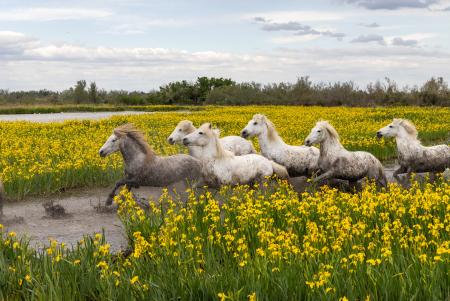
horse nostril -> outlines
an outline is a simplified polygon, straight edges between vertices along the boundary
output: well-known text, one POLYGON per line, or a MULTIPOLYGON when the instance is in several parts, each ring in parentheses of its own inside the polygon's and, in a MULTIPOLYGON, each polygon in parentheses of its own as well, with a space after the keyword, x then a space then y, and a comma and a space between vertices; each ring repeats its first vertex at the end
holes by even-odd
POLYGON ((305 142, 308 146, 310 144, 310 140, 306 140, 305 142))
POLYGON ((247 133, 244 129, 241 133, 241 136, 245 137, 247 134, 247 133))
POLYGON ((173 143, 173 139, 170 137, 169 136, 168 141, 171 145, 173 143))
POLYGON ((187 138, 183 138, 183 144, 187 144, 188 143, 188 139, 187 138))
POLYGON ((376 135, 377 135, 378 138, 381 138, 382 136, 382 134, 379 130, 376 135))

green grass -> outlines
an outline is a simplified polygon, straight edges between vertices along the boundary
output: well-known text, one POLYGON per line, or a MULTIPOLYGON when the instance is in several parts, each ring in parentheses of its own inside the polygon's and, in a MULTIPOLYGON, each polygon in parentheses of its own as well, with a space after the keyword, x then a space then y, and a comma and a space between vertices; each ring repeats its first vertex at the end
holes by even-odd
POLYGON ((106 245, 107 237, 87 238, 72 249, 54 244, 47 250, 35 251, 23 240, 17 243, 17 239, 5 233, 0 237, 0 299, 11 300, 215 300, 224 295, 225 300, 247 300, 254 294, 260 300, 337 300, 345 296, 349 300, 419 300, 448 300, 450 293, 450 241, 447 209, 450 204, 449 198, 442 192, 449 191, 449 183, 438 182, 433 185, 414 184, 410 191, 392 185, 390 192, 378 192, 371 186, 356 195, 331 190, 313 191, 299 196, 283 183, 270 185, 263 189, 246 187, 226 188, 214 194, 206 193, 190 196, 188 202, 182 202, 165 195, 146 212, 138 208, 126 191, 118 199, 120 206, 119 213, 134 251, 127 258, 122 254, 109 254, 106 245), (370 260, 380 260, 374 266, 370 260), (427 260, 421 259, 424 253, 427 260))

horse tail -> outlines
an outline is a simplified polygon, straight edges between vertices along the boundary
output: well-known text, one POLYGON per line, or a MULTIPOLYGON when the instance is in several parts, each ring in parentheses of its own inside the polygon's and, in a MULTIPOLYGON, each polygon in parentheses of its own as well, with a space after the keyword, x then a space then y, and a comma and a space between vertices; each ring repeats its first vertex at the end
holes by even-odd
POLYGON ((273 161, 269 161, 271 162, 274 174, 278 176, 279 178, 284 179, 288 179, 289 177, 289 175, 287 169, 283 166, 273 161))

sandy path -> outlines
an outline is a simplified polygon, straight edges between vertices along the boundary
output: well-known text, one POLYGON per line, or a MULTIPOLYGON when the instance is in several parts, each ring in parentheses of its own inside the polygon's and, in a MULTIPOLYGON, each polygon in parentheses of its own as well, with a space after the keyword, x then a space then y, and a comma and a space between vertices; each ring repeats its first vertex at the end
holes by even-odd
MULTIPOLYGON (((111 190, 111 186, 107 188, 87 189, 81 189, 73 190, 59 195, 55 195, 48 197, 41 197, 29 198, 23 201, 5 204, 4 209, 4 218, 0 222, 4 224, 7 231, 14 231, 20 235, 30 238, 30 245, 34 247, 40 248, 48 244, 49 238, 55 239, 66 244, 73 245, 82 238, 86 234, 91 234, 105 231, 106 240, 111 246, 111 250, 115 251, 125 249, 127 245, 127 241, 122 224, 114 211, 108 212, 100 212, 95 208, 99 203, 103 203, 106 197, 111 190), (50 200, 64 207, 69 216, 59 218, 47 218, 43 203, 50 200), (23 218, 22 221, 19 219, 14 219, 15 216, 23 218)), ((158 199, 161 193, 161 188, 149 187, 145 187, 134 191, 140 197, 158 199)), ((307 185, 306 178, 302 177, 292 179, 291 183, 297 191, 303 191, 307 185)), ((386 167, 386 171, 389 181, 393 181, 392 173, 393 173, 395 166, 391 165, 386 167)), ((185 190, 181 184, 176 184, 173 188, 180 192, 185 190)))
MULTIPOLYGON (((83 238, 83 234, 101 233, 104 229, 106 240, 111 246, 111 250, 114 251, 125 249, 127 245, 127 241, 122 224, 114 210, 110 212, 99 212, 96 208, 100 202, 103 203, 112 188, 101 188, 97 189, 84 189, 72 190, 66 193, 49 197, 29 198, 19 202, 10 203, 6 203, 4 207, 4 216, 0 223, 3 223, 6 231, 14 231, 21 236, 25 236, 30 239, 30 245, 34 247, 40 248, 48 244, 50 238, 55 239, 59 242, 64 242, 70 245, 76 245, 76 242, 83 238), (57 218, 52 218, 47 216, 42 204, 50 200, 64 207, 68 216, 57 218)), ((156 188, 152 187, 135 190, 139 197, 158 199, 161 193, 161 188, 156 188)), ((183 187, 175 187, 179 189, 183 187)))

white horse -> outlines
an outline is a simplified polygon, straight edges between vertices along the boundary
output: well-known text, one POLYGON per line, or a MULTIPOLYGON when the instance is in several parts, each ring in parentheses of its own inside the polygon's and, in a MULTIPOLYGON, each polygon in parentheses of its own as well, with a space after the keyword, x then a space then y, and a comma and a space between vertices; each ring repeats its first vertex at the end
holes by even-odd
POLYGON ((400 182, 401 182, 399 175, 400 174, 408 173, 408 179, 413 172, 428 172, 432 173, 443 172, 446 168, 450 168, 450 146, 446 145, 438 145, 429 147, 423 146, 417 137, 418 133, 415 127, 410 121, 403 119, 394 119, 392 123, 381 129, 377 133, 377 137, 395 137, 396 139, 398 156, 398 162, 400 166, 394 173, 394 177, 400 182))
MULTIPOLYGON (((224 149, 230 151, 236 155, 240 155, 251 154, 256 153, 252 143, 241 137, 237 136, 227 136, 219 139, 224 149)), ((193 133, 196 129, 191 121, 187 120, 182 120, 184 121, 180 121, 176 127, 167 139, 170 145, 175 143, 182 144, 183 138, 189 134, 193 133)), ((188 146, 189 152, 190 155, 196 158, 200 158, 202 154, 201 153, 201 147, 195 146, 188 146)), ((214 130, 218 136, 220 133, 219 129, 214 129, 214 130)))
POLYGON ((387 182, 383 167, 379 160, 370 153, 361 151, 352 152, 345 149, 339 141, 339 136, 335 129, 326 121, 319 121, 311 131, 310 135, 305 139, 305 144, 309 146, 316 143, 320 144, 320 150, 319 167, 322 173, 313 181, 318 182, 329 179, 334 179, 347 180, 354 185, 359 180, 366 178, 375 180, 377 184, 386 187, 387 182))
POLYGON ((204 179, 210 186, 217 187, 222 185, 247 184, 257 181, 261 181, 266 177, 271 176, 275 174, 282 178, 288 178, 288 174, 286 168, 258 154, 249 154, 240 156, 236 156, 231 152, 224 149, 220 140, 214 132, 210 123, 205 123, 197 130, 183 138, 183 144, 187 146, 197 146, 202 148, 202 156, 201 160, 203 164, 202 170, 204 179))
POLYGON ((294 146, 286 144, 278 134, 272 122, 265 116, 257 113, 253 118, 241 132, 241 136, 245 138, 257 136, 261 150, 262 155, 286 167, 291 177, 296 176, 309 176, 318 171, 318 161, 320 153, 316 147, 294 146))

